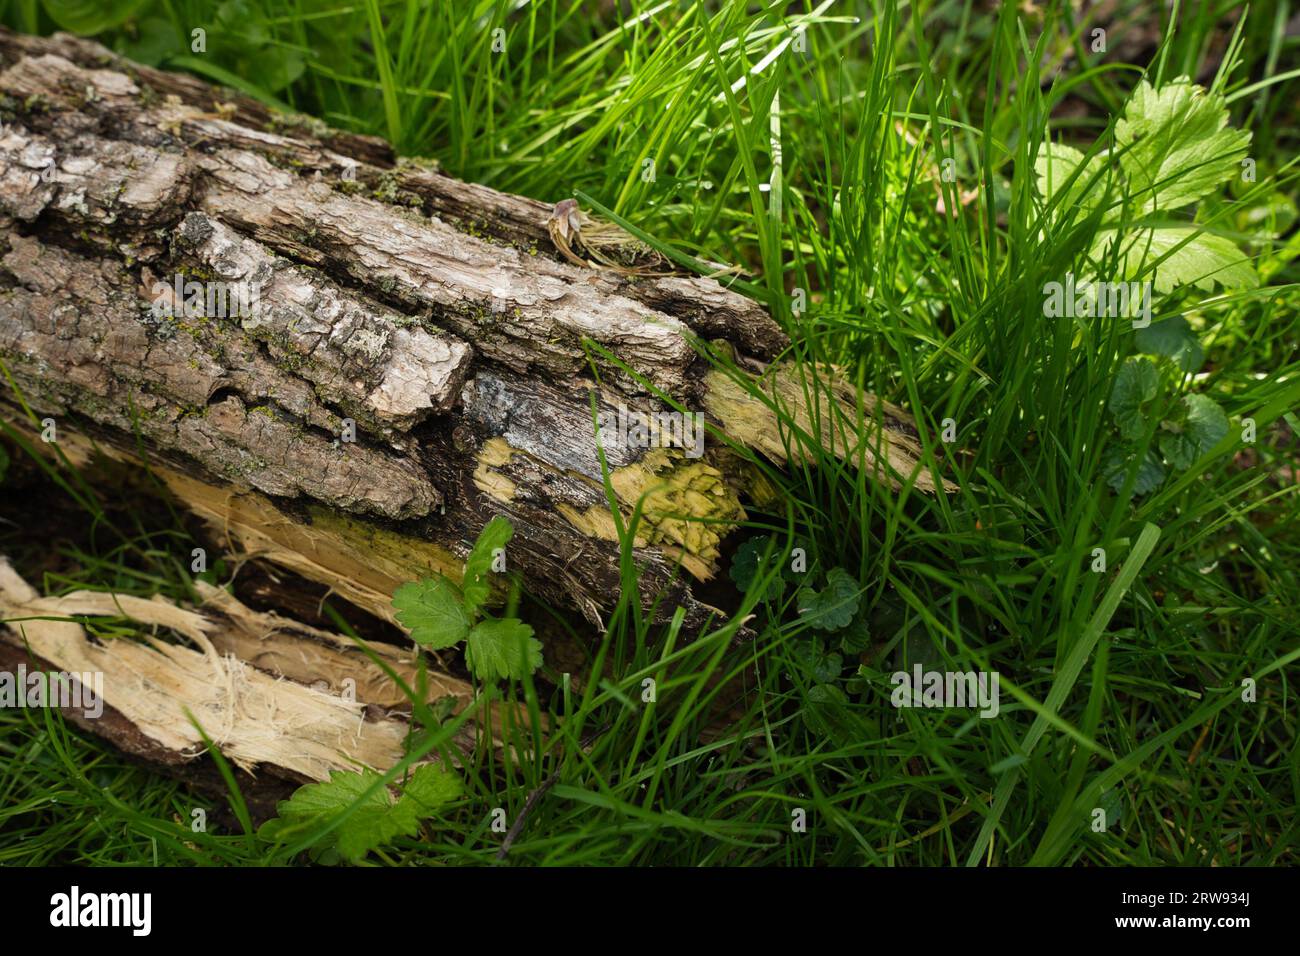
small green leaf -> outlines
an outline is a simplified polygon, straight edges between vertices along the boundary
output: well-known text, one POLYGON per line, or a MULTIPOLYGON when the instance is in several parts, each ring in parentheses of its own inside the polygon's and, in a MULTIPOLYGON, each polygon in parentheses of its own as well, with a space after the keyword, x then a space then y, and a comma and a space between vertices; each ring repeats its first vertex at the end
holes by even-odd
POLYGON ((1270 194, 1239 210, 1236 215, 1236 221, 1240 231, 1253 231, 1258 239, 1276 239, 1286 234, 1299 217, 1295 202, 1282 191, 1275 191, 1270 194))
POLYGON ((759 599, 778 600, 784 592, 784 580, 777 567, 773 574, 773 566, 782 561, 780 550, 770 536, 762 535, 746 540, 738 547, 729 570, 730 577, 742 593, 748 593, 754 582, 764 573, 771 574, 765 594, 759 599))
POLYGON ((1106 188, 1104 176, 1094 179, 1104 167, 1106 156, 1104 152, 1085 162, 1085 153, 1062 144, 1045 142, 1034 162, 1038 191, 1046 199, 1053 199, 1058 193, 1065 192, 1057 207, 1066 213, 1077 206, 1091 212, 1105 199, 1106 188), (1066 184, 1081 166, 1077 177, 1066 191, 1066 184))
POLYGON ((262 47, 272 39, 265 24, 245 0, 226 0, 217 7, 215 16, 217 24, 222 28, 223 36, 238 37, 241 48, 248 49, 262 47))
POLYGON ((802 710, 802 717, 805 724, 812 733, 828 738, 839 746, 851 746, 880 738, 879 723, 873 718, 865 717, 856 712, 847 695, 841 688, 833 684, 817 684, 808 690, 802 710))
POLYGON ((742 542, 733 557, 729 571, 729 576, 742 593, 747 593, 757 573, 761 560, 765 553, 775 550, 770 536, 760 535, 742 542))
POLYGON ((515 619, 486 619, 480 622, 470 631, 466 648, 466 664, 481 680, 492 681, 507 678, 519 680, 542 665, 542 644, 533 637, 533 628, 515 619))
POLYGON ((1137 348, 1145 354, 1165 356, 1173 360, 1183 372, 1191 373, 1199 369, 1204 359, 1204 352, 1195 334, 1182 316, 1174 316, 1137 330, 1135 336, 1137 348))
MULTIPOLYGON (((1103 463, 1103 473, 1109 485, 1117 492, 1121 490, 1128 476, 1128 472, 1137 456, 1137 449, 1130 445, 1113 446, 1108 450, 1103 463)), ((1152 450, 1148 450, 1139 465, 1133 491, 1135 495, 1145 495, 1159 487, 1165 479, 1166 473, 1159 456, 1152 450)))
POLYGON ((393 595, 392 604, 397 610, 396 619, 410 632, 413 639, 419 644, 437 649, 450 647, 460 642, 469 634, 471 622, 459 594, 450 582, 440 577, 402 584, 393 595))
POLYGON ((258 71, 262 83, 269 92, 276 93, 284 90, 301 77, 305 70, 305 60, 301 52, 291 49, 277 48, 272 56, 260 57, 259 62, 264 68, 258 71))
POLYGON ((1184 396, 1185 419, 1180 423, 1175 423, 1171 433, 1160 436, 1160 450, 1175 470, 1186 470, 1199 458, 1217 445, 1228 432, 1229 423, 1226 415, 1218 404, 1206 396, 1197 394, 1184 396))
POLYGON ((259 828, 259 835, 269 841, 286 829, 327 824, 331 819, 361 801, 348 818, 325 837, 326 843, 318 846, 335 846, 342 857, 354 862, 361 860, 372 850, 388 844, 396 837, 417 835, 420 822, 461 793, 460 781, 453 773, 431 765, 423 765, 413 772, 400 799, 387 787, 379 787, 367 796, 362 797, 381 777, 370 769, 357 773, 332 771, 329 781, 303 786, 277 807, 278 817, 259 828))
POLYGON ((422 764, 413 771, 402 789, 402 797, 396 806, 403 819, 415 824, 433 814, 444 805, 460 796, 462 788, 460 779, 453 773, 434 764, 422 764))
POLYGON ((1229 289, 1258 287, 1259 278, 1249 260, 1231 240, 1202 230, 1195 226, 1132 229, 1122 232, 1109 229, 1099 231, 1093 241, 1089 256, 1098 262, 1109 263, 1113 254, 1118 265, 1118 278, 1131 281, 1150 280, 1156 292, 1168 293, 1180 286, 1189 285, 1211 292, 1217 284, 1229 289))
POLYGON ((865 610, 858 614, 841 635, 840 647, 844 653, 855 657, 863 653, 870 647, 871 635, 867 614, 865 610))
POLYGON ((462 588, 467 612, 472 616, 485 604, 490 592, 489 576, 492 572, 496 550, 505 548, 513 535, 513 528, 505 517, 496 516, 487 523, 480 533, 466 561, 462 588))
POLYGON ((849 705, 849 699, 843 690, 832 684, 818 684, 808 690, 803 709, 803 719, 811 731, 823 736, 830 736, 835 726, 839 721, 843 712, 849 705))
POLYGON ((1199 455, 1206 453, 1221 441, 1230 428, 1227 416, 1217 402, 1205 395, 1193 394, 1185 396, 1184 403, 1187 409, 1187 433, 1194 439, 1199 455))
POLYGON ((118 51, 132 60, 152 66, 159 66, 169 56, 183 49, 176 30, 172 23, 163 17, 146 17, 136 24, 134 38, 119 41, 118 51))
POLYGON ((1108 406, 1117 423, 1121 434, 1125 439, 1133 440, 1142 436, 1146 429, 1141 406, 1155 398, 1159 383, 1159 375, 1154 365, 1147 359, 1129 359, 1121 367, 1113 384, 1108 406))
POLYGON ((829 683, 839 678, 843 668, 843 659, 840 653, 828 652, 820 640, 815 639, 810 641, 800 643, 794 647, 794 655, 804 669, 819 683, 829 683))
POLYGON ((454 694, 448 694, 439 697, 431 704, 430 709, 433 719, 438 725, 444 724, 455 713, 459 700, 454 694))
POLYGON ((860 594, 858 583, 844 569, 835 567, 828 573, 826 587, 819 591, 808 588, 801 588, 798 593, 798 611, 805 622, 815 629, 833 631, 846 627, 852 620, 858 609, 860 594))
POLYGON ((127 21, 145 4, 145 0, 121 0, 111 3, 100 0, 44 0, 43 5, 50 18, 63 29, 82 36, 96 35, 127 21))
POLYGON ((1109 789, 1101 795, 1098 802, 1105 815, 1105 822, 1107 829, 1111 829, 1122 826, 1124 815, 1124 794, 1122 790, 1114 789, 1109 789))
POLYGON ((1228 111, 1221 95, 1208 93, 1183 76, 1156 89, 1143 80, 1134 91, 1115 129, 1116 151, 1134 192, 1147 209, 1173 210, 1199 199, 1239 172, 1241 160, 1246 156, 1252 139, 1249 132, 1228 128, 1228 111))

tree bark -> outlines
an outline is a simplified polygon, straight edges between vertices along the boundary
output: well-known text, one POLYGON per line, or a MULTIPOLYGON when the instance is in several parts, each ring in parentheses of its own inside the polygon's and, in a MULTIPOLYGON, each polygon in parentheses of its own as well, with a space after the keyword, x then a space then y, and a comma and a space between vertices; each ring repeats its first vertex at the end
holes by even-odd
MULTIPOLYGON (((627 521, 641 508, 633 550, 642 603, 664 621, 680 606, 692 631, 721 616, 691 589, 717 572, 724 539, 772 492, 762 471, 820 447, 896 487, 935 491, 908 414, 857 390, 831 370, 781 360, 790 342, 761 307, 710 278, 596 266, 555 244, 556 207, 452 179, 425 165, 397 161, 382 140, 340 132, 186 77, 125 62, 95 43, 64 35, 38 39, 0 30, 0 358, 7 381, 0 418, 34 447, 85 464, 93 450, 149 467, 175 497, 205 519, 232 555, 256 555, 326 585, 360 608, 391 621, 390 595, 400 583, 439 572, 456 579, 472 541, 491 516, 506 515, 516 528, 506 564, 536 596, 577 610, 599 628, 623 586, 614 505, 627 521), (593 411, 609 423, 681 410, 704 413, 711 428, 701 450, 652 428, 645 441, 626 441, 620 426, 596 431, 593 411), (218 299, 187 311, 188 282, 205 292, 257 287, 257 307, 242 310, 218 299), (36 442, 52 419, 57 446, 36 442)), ((134 690, 169 700, 117 702, 93 729, 154 763, 188 766, 196 750, 176 708, 203 708, 231 732, 218 743, 241 767, 271 766, 285 780, 317 779, 342 760, 392 765, 405 724, 375 715, 345 744, 341 727, 356 714, 299 693, 300 685, 354 669, 361 705, 391 707, 401 695, 325 634, 259 621, 254 638, 209 594, 207 613, 222 626, 166 625, 206 648, 99 648, 66 628, 44 628, 41 647, 11 623, 0 664, 25 654, 50 666, 96 664, 113 673, 134 673, 147 662, 114 655, 148 654, 147 666, 186 672, 185 695, 167 697, 156 683, 134 690), (237 701, 209 701, 194 673, 248 664, 253 697, 301 716, 317 708, 327 740, 293 730, 287 746, 269 754, 237 701)), ((8 568, 7 617, 44 602, 8 568)), ((450 675, 434 675, 431 693, 465 707, 473 689, 450 675)), ((607 261, 594 230, 585 248, 607 261)))

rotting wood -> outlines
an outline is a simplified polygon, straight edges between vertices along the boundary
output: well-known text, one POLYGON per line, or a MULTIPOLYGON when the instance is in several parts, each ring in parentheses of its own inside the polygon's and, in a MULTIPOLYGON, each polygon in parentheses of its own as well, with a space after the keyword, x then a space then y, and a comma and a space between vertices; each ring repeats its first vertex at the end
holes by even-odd
POLYGON ((407 721, 368 709, 365 695, 375 686, 358 660, 347 658, 350 652, 318 631, 313 642, 295 638, 291 645, 300 653, 314 645, 338 651, 313 660, 304 652, 293 665, 300 676, 329 681, 357 675, 355 699, 277 677, 278 669, 221 651, 257 641, 266 655, 268 647, 282 647, 280 626, 212 588, 204 612, 182 608, 164 600, 83 590, 59 597, 41 597, 0 556, 0 614, 6 622, 1 640, 9 646, 6 662, 29 660, 43 672, 93 677, 85 688, 100 699, 77 697, 78 723, 150 763, 180 768, 206 752, 199 727, 230 761, 247 772, 264 770, 297 782, 327 779, 331 770, 353 770, 359 764, 385 770, 403 757, 407 721), (171 643, 147 633, 141 641, 121 639, 102 644, 90 639, 74 617, 126 618, 150 630, 161 627, 186 637, 195 647, 171 643), (101 723, 99 710, 109 710, 115 719, 101 723))
MULTIPOLYGON (((552 206, 462 183, 423 167, 396 163, 381 142, 270 114, 256 103, 181 77, 126 63, 90 41, 63 36, 41 39, 0 32, 4 129, 0 136, 0 356, 20 394, 8 396, 0 412, 16 423, 27 407, 130 458, 139 439, 174 493, 228 535, 237 551, 254 551, 328 585, 365 609, 384 616, 393 583, 437 570, 453 574, 479 529, 496 513, 516 525, 508 564, 539 597, 578 609, 598 627, 620 589, 619 554, 591 412, 659 414, 662 392, 777 464, 788 453, 776 407, 882 481, 934 491, 908 416, 838 381, 810 391, 800 371, 778 360, 758 382, 764 401, 700 357, 697 339, 721 340, 744 368, 762 370, 789 344, 763 309, 713 280, 686 276, 635 277, 566 261, 547 238, 552 206), (159 316, 158 301, 174 298, 186 281, 256 285, 262 299, 252 315, 159 316)), ((641 570, 642 601, 666 616, 680 605, 691 629, 716 614, 693 597, 689 583, 716 574, 721 540, 744 519, 753 476, 722 443, 711 442, 698 459, 667 440, 632 448, 601 432, 610 485, 625 516, 644 503, 634 556, 641 570)))
MULTIPOLYGON (((413 654, 385 644, 370 645, 368 655, 349 639, 266 612, 252 610, 224 590, 197 581, 200 603, 191 609, 163 599, 85 590, 42 598, 0 554, 0 672, 23 679, 26 702, 60 709, 67 719, 143 763, 218 796, 227 792, 225 782, 206 757, 205 735, 240 774, 240 788, 258 820, 272 816, 276 802, 302 783, 326 780, 331 772, 369 767, 383 773, 404 757, 410 728, 409 701, 369 654, 375 655, 413 688, 420 685, 413 654), (99 642, 89 637, 81 622, 98 619, 132 621, 143 637, 99 642), (164 632, 189 642, 189 646, 164 639, 164 632)), ((427 701, 448 701, 450 714, 462 710, 474 700, 473 687, 457 679, 425 671, 427 701)), ((501 735, 508 719, 526 729, 529 716, 521 709, 492 702, 495 747, 509 746, 501 735)), ((453 766, 475 746, 475 734, 466 724, 453 735, 448 749, 453 766)))

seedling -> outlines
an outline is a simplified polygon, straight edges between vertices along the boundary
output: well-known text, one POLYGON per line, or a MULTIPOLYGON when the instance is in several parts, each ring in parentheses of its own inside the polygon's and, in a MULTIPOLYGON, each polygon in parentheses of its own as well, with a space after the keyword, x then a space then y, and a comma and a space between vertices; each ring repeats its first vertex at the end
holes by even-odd
POLYGON ((433 649, 449 648, 465 641, 465 663, 475 675, 486 682, 507 678, 519 681, 542 665, 541 643, 533 637, 533 629, 514 617, 495 618, 482 613, 490 592, 489 577, 513 534, 512 525, 503 517, 494 517, 482 530, 467 559, 461 588, 443 575, 404 584, 394 593, 392 602, 397 611, 397 618, 418 644, 433 649))

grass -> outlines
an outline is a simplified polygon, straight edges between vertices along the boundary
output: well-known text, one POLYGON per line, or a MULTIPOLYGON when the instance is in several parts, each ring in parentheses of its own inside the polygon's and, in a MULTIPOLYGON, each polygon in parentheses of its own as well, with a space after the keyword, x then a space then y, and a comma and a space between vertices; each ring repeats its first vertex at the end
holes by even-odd
MULTIPOLYGON (((949 496, 889 491, 794 433, 810 460, 784 474, 760 463, 781 491, 769 513, 750 513, 779 549, 806 547, 811 583, 838 566, 859 583, 861 641, 810 629, 794 585, 767 601, 745 592, 758 639, 734 648, 731 625, 698 637, 647 623, 626 562, 625 597, 592 655, 590 672, 607 676, 576 688, 551 671, 510 691, 555 720, 549 735, 510 726, 524 759, 481 746, 463 772, 466 793, 421 834, 371 856, 379 864, 493 864, 501 846, 492 811, 513 822, 539 790, 506 859, 513 864, 870 865, 1295 865, 1300 838, 1296 700, 1291 697, 1300 653, 1300 372, 1295 219, 1297 78, 1284 5, 1120 3, 1105 24, 1062 4, 896 3, 637 3, 465 2, 106 3, 100 38, 125 53, 220 80, 348 129, 381 135, 457 176, 552 202, 580 192, 677 253, 743 266, 755 294, 795 336, 800 358, 838 362, 859 385, 914 414, 931 467, 958 486, 949 496), (1227 96, 1233 126, 1251 131, 1258 175, 1201 201, 1199 219, 1246 248, 1265 284, 1232 294, 1183 291, 1157 300, 1156 317, 1185 316, 1207 354, 1194 374, 1166 362, 1138 444, 1143 455, 1185 394, 1212 396, 1235 430, 1152 493, 1136 494, 1137 465, 1111 483, 1106 452, 1121 444, 1108 402, 1135 337, 1125 323, 1044 317, 1043 284, 1078 272, 1101 223, 1080 207, 1044 201, 1031 172, 1042 142, 1104 142, 1141 76, 1158 83, 1185 74, 1227 96), (891 708, 889 674, 920 662, 930 669, 998 672, 1003 702, 996 720, 965 710, 891 708), (738 711, 723 735, 703 733, 724 704, 738 711), (190 51, 191 29, 207 28, 207 53, 190 51), (1239 441, 1241 419, 1254 418, 1258 440, 1239 441), (644 678, 656 679, 657 702, 641 704, 644 678), (1109 53, 1092 52, 1095 28, 1105 28, 1109 53), (1106 551, 1107 571, 1093 573, 1096 547, 1106 551)), ((190 832, 193 808, 222 809, 130 764, 45 711, 0 710, 0 863, 248 864, 312 859, 307 842, 267 844, 230 827, 190 832)), ((48 499, 77 495, 86 518, 39 540, 5 525, 0 545, 51 594, 83 586, 186 597, 192 529, 181 518, 101 501, 99 491, 62 472, 42 480, 48 499)), ((4 22, 31 32, 54 27, 44 6, 1 4, 4 22)), ((432 722, 412 746, 424 753, 445 745, 449 729, 432 722)))

